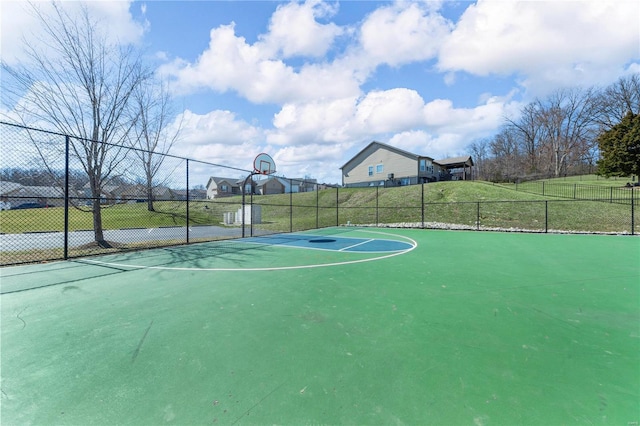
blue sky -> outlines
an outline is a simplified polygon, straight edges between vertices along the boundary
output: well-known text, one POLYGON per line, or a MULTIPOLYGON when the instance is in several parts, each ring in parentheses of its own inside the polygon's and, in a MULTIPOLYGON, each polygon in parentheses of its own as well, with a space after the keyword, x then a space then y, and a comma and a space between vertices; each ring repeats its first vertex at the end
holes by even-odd
MULTIPOLYGON (((170 82, 177 108, 176 122, 183 122, 181 140, 173 147, 173 154, 249 169, 254 156, 265 151, 275 158, 279 174, 291 177, 309 176, 328 183, 341 183, 340 167, 373 139, 437 159, 466 154, 471 141, 492 136, 508 116, 514 118, 524 104, 564 86, 605 86, 630 73, 640 72, 640 2, 633 0, 473 1, 314 1, 299 2, 255 1, 121 1, 88 1, 89 8, 119 41, 144 47, 158 74, 170 82)), ((20 1, 2 1, 2 59, 8 63, 20 62, 22 39, 31 37, 31 22, 20 1)), ((79 3, 65 0, 64 7, 72 11, 79 3)), ((2 112, 10 117, 12 105, 2 105, 2 112)))

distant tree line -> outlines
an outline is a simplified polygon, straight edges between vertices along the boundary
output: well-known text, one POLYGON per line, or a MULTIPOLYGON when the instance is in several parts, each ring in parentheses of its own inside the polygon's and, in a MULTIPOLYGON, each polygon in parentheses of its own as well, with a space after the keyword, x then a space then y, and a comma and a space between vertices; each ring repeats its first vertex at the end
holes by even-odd
MULTIPOLYGON (((57 183, 64 180, 65 176, 65 172, 45 169, 41 168, 22 168, 12 167, 0 169, 0 180, 16 183, 26 186, 40 186, 44 187, 51 186, 58 186, 57 183)), ((76 171, 70 170, 69 177, 70 187, 77 190, 88 184, 88 176, 82 171, 76 171)))
POLYGON ((591 173, 596 173, 605 176, 637 174, 639 142, 629 126, 620 126, 625 119, 631 123, 637 122, 640 115, 640 73, 621 78, 606 88, 567 88, 558 90, 543 98, 536 99, 522 108, 517 118, 505 117, 503 126, 494 137, 474 141, 468 148, 474 159, 477 179, 493 181, 510 181, 525 180, 591 173), (627 145, 616 150, 604 148, 603 141, 611 144, 611 138, 621 141, 627 145), (619 155, 621 160, 610 161, 602 156, 619 155), (620 165, 630 163, 635 167, 620 169, 620 165), (622 136, 622 128, 626 133, 622 136))
MULTIPOLYGON (((65 182, 65 170, 60 170, 48 169, 40 167, 36 168, 12 167, 0 169, 0 181, 4 181, 16 183, 26 186, 53 187, 52 186, 62 187, 61 182, 65 182)), ((86 187, 89 182, 89 178, 84 170, 77 170, 69 169, 69 188, 79 191, 86 187)), ((114 186, 131 184, 124 177, 116 176, 110 179, 109 184, 114 186)))

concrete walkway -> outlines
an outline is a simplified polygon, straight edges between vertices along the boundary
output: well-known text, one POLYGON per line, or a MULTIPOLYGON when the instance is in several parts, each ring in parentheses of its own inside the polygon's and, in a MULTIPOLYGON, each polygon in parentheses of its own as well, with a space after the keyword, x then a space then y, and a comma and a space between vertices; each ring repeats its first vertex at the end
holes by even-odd
MULTIPOLYGON (((0 234, 0 247, 2 251, 20 251, 38 249, 52 249, 64 247, 64 234, 60 232, 39 232, 37 233, 11 234, 0 234)), ((170 240, 186 240, 186 227, 167 227, 165 228, 105 230, 104 234, 106 240, 120 243, 125 243, 170 240)), ((189 236, 194 239, 220 237, 241 237, 241 228, 232 228, 213 226, 191 226, 189 230, 189 236)), ((74 231, 69 233, 69 247, 79 247, 94 241, 94 231, 74 231)))

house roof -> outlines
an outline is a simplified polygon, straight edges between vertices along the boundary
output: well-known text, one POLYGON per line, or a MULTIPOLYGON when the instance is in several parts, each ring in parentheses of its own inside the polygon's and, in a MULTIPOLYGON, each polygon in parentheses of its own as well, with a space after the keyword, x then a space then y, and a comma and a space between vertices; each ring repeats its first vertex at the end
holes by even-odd
POLYGON ((361 150, 342 166, 339 168, 342 169, 358 158, 361 154, 373 146, 377 146, 379 148, 383 148, 401 155, 417 160, 421 158, 428 158, 433 160, 431 157, 418 155, 395 147, 390 145, 375 141, 373 141, 361 150))
POLYGON ((59 187, 47 186, 27 186, 11 182, 0 182, 0 194, 3 196, 30 197, 45 198, 59 198, 64 196, 63 190, 59 187))
POLYGON ((217 186, 220 182, 226 182, 231 184, 234 185, 242 185, 244 179, 232 178, 220 177, 216 177, 212 176, 209 180, 207 186, 208 188, 210 185, 211 181, 215 182, 217 186))
POLYGON ((22 189, 25 193, 31 196, 35 196, 44 198, 47 197, 52 197, 52 198, 64 196, 64 192, 61 188, 52 186, 24 186, 22 189))
POLYGON ((471 156, 462 156, 458 157, 454 157, 434 161, 438 164, 447 167, 464 166, 462 165, 474 166, 473 161, 471 156))
POLYGON ((6 195, 19 189, 23 187, 23 185, 17 183, 6 181, 0 181, 0 195, 6 195))
POLYGON ((282 178, 280 178, 273 176, 267 179, 259 180, 256 185, 257 187, 261 187, 274 180, 284 187, 285 186, 281 179, 282 178))

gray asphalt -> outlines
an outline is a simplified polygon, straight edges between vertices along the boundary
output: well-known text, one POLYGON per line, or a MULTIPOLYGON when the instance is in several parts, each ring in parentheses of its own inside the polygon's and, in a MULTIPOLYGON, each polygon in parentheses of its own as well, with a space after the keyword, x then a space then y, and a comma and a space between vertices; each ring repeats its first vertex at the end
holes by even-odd
MULTIPOLYGON (((104 230, 105 240, 119 243, 140 243, 163 240, 186 240, 188 230, 184 227, 168 227, 166 228, 132 229, 104 230)), ((41 233, 6 234, 0 234, 0 251, 18 251, 38 249, 64 248, 64 234, 60 232, 43 232, 41 233)), ((214 226, 195 226, 189 228, 189 239, 224 237, 241 237, 242 228, 229 228, 214 226)), ((78 247, 94 241, 94 231, 75 231, 69 233, 69 247, 78 247)))

